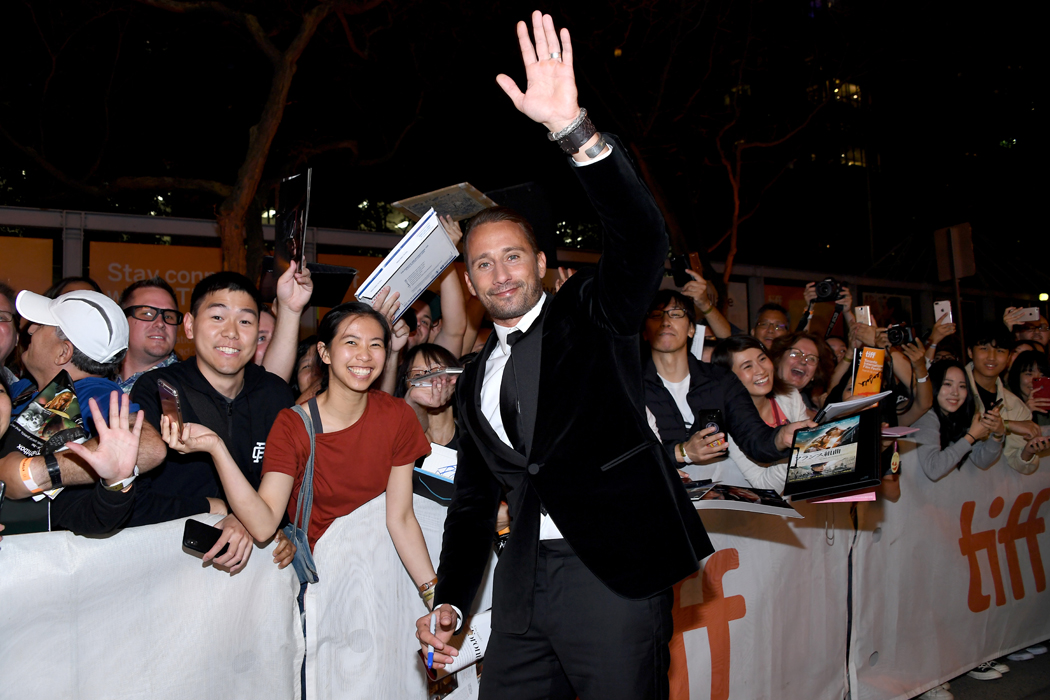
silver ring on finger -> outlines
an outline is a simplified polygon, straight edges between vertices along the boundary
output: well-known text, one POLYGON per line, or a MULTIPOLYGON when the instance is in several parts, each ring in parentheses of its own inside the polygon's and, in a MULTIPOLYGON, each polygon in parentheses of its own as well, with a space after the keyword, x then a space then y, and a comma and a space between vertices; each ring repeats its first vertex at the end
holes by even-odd
POLYGON ((549 58, 553 60, 557 60, 561 58, 561 53, 559 52, 552 52, 549 54, 549 58))

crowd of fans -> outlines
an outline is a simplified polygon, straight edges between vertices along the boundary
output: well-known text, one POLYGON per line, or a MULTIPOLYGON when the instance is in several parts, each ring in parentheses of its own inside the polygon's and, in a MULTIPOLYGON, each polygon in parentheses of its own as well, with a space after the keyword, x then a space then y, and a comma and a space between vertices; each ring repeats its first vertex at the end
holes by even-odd
MULTIPOLYGON (((436 578, 412 505, 412 493, 434 497, 413 472, 437 444, 455 450, 460 436, 454 413, 455 374, 419 379, 438 370, 462 367, 492 342, 490 321, 451 268, 440 281, 440 294, 425 296, 398 318, 401 300, 384 292, 370 305, 346 302, 324 315, 316 336, 299 340, 300 320, 313 292, 309 271, 293 267, 279 279, 276 302, 268 309, 251 280, 230 271, 210 275, 194 287, 188 311, 180 312, 172 287, 158 277, 133 283, 114 302, 88 278, 65 278, 42 295, 0 285, 0 431, 0 479, 7 483, 9 533, 62 528, 81 534, 98 534, 205 513, 219 514, 222 536, 205 558, 235 573, 247 563, 255 543, 279 538, 273 561, 282 568, 292 561, 296 546, 282 535, 282 526, 293 519, 311 444, 294 404, 309 408, 315 430, 313 507, 306 530, 311 548, 333 522, 385 491, 389 534, 426 604, 436 578), (51 455, 26 458, 16 447, 9 426, 62 371, 68 372, 84 415, 87 441, 51 455), (179 394, 183 425, 175 425, 162 408, 158 385, 173 385, 179 394), (194 356, 179 358, 174 351, 179 328, 193 344, 194 356)), ((1038 395, 1039 379, 1050 376, 1048 321, 1018 322, 1019 309, 1008 308, 1001 323, 971 333, 962 349, 946 316, 925 337, 894 347, 882 327, 857 322, 846 287, 833 302, 817 302, 813 283, 804 292, 809 305, 835 302, 843 312, 846 337, 829 336, 806 321, 794 332, 787 310, 773 303, 758 308, 749 333, 732 325, 720 311, 715 288, 694 271, 682 290, 664 289, 653 298, 641 334, 645 400, 654 430, 686 479, 711 479, 725 484, 783 491, 788 464, 774 438, 781 426, 812 418, 826 403, 849 399, 853 348, 880 347, 887 351, 882 386, 893 394, 879 405, 884 424, 917 427, 918 462, 927 478, 937 482, 964 468, 1010 468, 1022 474, 1033 474, 1050 445, 1050 399, 1038 395), (725 422, 719 429, 700 426, 699 413, 719 409, 725 422), (705 334, 702 353, 693 351, 697 333, 705 334)), ((898 475, 889 473, 880 488, 890 501, 900 497, 898 475)), ((1004 664, 994 661, 971 672, 978 678, 998 678, 1004 664)), ((441 220, 456 243, 463 237, 457 223, 441 220)), ((498 525, 505 539, 508 523, 504 510, 498 525)), ((557 288, 572 273, 559 269, 557 288)), ((943 688, 928 697, 950 697, 943 688)))

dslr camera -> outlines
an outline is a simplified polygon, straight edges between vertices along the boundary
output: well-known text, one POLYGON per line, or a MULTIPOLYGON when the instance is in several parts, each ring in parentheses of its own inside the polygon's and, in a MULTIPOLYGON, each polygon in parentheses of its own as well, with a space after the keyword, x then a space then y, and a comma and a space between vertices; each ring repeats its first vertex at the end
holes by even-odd
POLYGON ((915 340, 914 330, 909 326, 903 323, 888 326, 886 330, 888 343, 892 346, 900 346, 913 343, 915 340))
POLYGON ((819 302, 837 301, 838 298, 844 285, 829 277, 828 277, 823 280, 816 283, 815 290, 817 295, 814 301, 819 302))

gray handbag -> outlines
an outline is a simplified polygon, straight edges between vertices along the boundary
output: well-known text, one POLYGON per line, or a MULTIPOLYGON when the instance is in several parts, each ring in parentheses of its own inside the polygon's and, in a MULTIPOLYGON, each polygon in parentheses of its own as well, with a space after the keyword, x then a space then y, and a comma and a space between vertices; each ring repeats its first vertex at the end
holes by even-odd
POLYGON ((323 432, 316 401, 313 397, 308 403, 310 415, 299 405, 293 406, 293 410, 303 419, 309 438, 310 450, 301 487, 298 495, 295 519, 283 528, 283 533, 297 546, 292 564, 301 584, 317 583, 319 579, 307 536, 313 499, 313 485, 315 446, 315 434, 323 432))

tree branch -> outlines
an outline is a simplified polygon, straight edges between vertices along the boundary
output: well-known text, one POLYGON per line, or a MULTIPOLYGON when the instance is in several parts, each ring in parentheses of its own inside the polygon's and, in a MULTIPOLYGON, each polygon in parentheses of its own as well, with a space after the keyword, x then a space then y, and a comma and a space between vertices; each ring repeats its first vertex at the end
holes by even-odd
POLYGON ((281 53, 270 40, 254 15, 238 12, 218 2, 182 2, 175 0, 135 0, 142 4, 170 12, 181 14, 196 12, 210 12, 229 21, 242 25, 248 30, 259 49, 264 53, 273 65, 277 67, 281 59, 281 53))

